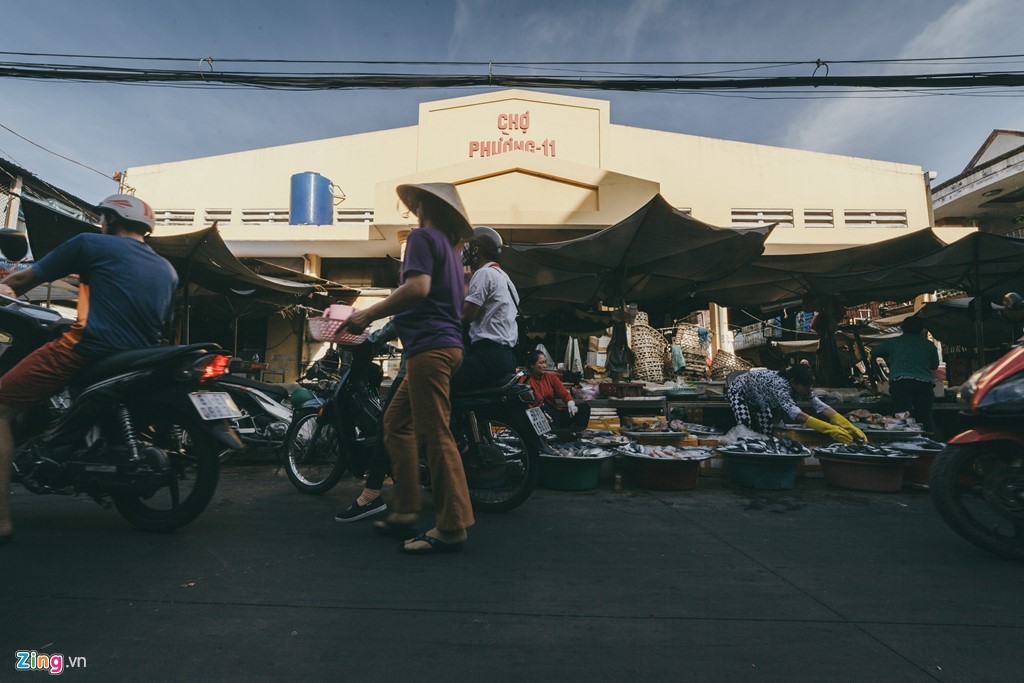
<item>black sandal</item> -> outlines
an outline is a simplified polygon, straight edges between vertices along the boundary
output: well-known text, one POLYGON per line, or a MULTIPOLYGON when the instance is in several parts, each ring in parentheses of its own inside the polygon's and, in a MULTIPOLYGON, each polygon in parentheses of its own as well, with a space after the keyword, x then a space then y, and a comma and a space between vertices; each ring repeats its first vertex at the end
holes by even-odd
POLYGON ((448 543, 442 541, 425 533, 421 533, 409 541, 414 542, 421 541, 428 544, 425 548, 412 549, 404 545, 401 549, 402 552, 408 554, 422 555, 439 553, 452 553, 459 552, 463 549, 464 541, 448 543))

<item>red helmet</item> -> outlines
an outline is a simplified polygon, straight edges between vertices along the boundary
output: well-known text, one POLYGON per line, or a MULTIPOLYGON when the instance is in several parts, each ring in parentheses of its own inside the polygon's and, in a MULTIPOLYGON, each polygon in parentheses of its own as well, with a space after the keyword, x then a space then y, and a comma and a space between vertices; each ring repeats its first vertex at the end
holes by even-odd
POLYGON ((122 194, 115 194, 104 199, 97 207, 98 211, 112 213, 127 222, 132 223, 139 227, 145 227, 144 234, 149 234, 155 227, 155 217, 152 208, 145 202, 133 196, 122 194))

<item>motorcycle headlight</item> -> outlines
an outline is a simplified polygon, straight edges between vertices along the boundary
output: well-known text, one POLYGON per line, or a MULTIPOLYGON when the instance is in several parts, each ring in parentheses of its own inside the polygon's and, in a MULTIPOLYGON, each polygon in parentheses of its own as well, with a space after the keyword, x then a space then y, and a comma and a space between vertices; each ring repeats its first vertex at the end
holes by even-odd
POLYGON ((979 380, 987 368, 983 368, 976 371, 962 384, 957 393, 958 402, 964 405, 968 410, 973 409, 973 400, 979 380))
POLYGON ((979 403, 978 408, 990 413, 1017 413, 1024 412, 1024 373, 1020 373, 997 385, 984 394, 979 403))

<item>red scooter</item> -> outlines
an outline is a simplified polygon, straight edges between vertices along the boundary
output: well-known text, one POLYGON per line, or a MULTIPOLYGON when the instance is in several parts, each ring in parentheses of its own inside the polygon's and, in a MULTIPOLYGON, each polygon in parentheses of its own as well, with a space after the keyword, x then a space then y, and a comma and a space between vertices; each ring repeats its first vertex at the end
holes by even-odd
MULTIPOLYGON (((950 440, 948 446, 934 459, 929 479, 930 494, 935 506, 945 521, 960 535, 975 545, 1002 557, 1024 561, 1024 344, 1019 344, 997 361, 975 372, 961 388, 958 397, 972 421, 972 427, 950 440)), ((1007 295, 1005 302, 1010 313, 1024 311, 1024 303, 1018 295, 1007 295)))

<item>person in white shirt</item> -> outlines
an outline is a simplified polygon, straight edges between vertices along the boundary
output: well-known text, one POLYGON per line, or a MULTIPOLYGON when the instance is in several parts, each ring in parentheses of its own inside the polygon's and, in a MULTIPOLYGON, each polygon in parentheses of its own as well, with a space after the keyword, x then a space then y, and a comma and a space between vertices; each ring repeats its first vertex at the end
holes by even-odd
POLYGON ((503 378, 514 373, 516 369, 514 348, 518 341, 517 317, 519 300, 518 292, 508 276, 500 267, 497 261, 500 256, 503 245, 501 236, 492 228, 482 226, 474 228, 472 238, 465 243, 462 252, 463 263, 471 268, 472 274, 465 297, 462 313, 463 322, 468 325, 469 344, 461 367, 451 381, 454 391, 477 389, 495 385, 503 378))

